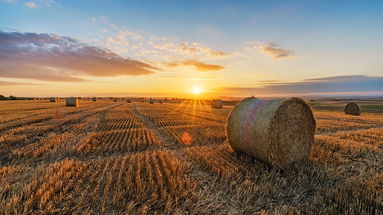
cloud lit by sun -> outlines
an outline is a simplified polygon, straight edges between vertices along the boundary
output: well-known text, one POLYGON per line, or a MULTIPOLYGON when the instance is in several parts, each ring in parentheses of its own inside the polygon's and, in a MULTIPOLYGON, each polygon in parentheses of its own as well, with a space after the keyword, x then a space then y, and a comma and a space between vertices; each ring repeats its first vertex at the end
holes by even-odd
POLYGON ((196 86, 194 88, 193 86, 192 93, 196 95, 197 95, 202 93, 202 89, 200 87, 196 86))

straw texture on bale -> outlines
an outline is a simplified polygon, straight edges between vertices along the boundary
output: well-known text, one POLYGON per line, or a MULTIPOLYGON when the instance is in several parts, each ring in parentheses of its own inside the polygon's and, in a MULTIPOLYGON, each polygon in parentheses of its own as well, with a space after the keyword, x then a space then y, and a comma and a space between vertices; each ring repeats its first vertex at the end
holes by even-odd
POLYGON ((69 97, 71 98, 67 98, 66 101, 66 106, 69 107, 79 107, 79 98, 77 97, 69 97))
POLYGON ((218 99, 215 99, 211 101, 211 107, 215 109, 221 109, 223 107, 223 103, 222 100, 218 99))
POLYGON ((313 144, 316 123, 311 110, 304 100, 297 98, 266 100, 257 99, 252 97, 243 100, 235 106, 229 115, 226 125, 226 132, 231 147, 235 150, 249 155, 276 167, 283 167, 301 160, 307 159, 311 150, 312 142, 313 144))
POLYGON ((50 100, 50 102, 58 102, 59 100, 59 98, 55 97, 51 97, 50 100))
POLYGON ((353 102, 351 102, 346 105, 344 109, 345 113, 345 114, 352 115, 360 115, 361 113, 361 107, 357 104, 353 102))

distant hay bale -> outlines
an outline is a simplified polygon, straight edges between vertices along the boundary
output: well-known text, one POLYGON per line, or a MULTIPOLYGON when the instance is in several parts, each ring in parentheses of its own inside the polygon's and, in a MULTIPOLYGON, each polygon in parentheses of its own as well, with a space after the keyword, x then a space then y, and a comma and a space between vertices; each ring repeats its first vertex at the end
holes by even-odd
POLYGON ((116 98, 112 101, 117 102, 119 100, 116 98))
POLYGON ((164 102, 161 100, 157 101, 161 104, 164 102))
POLYGON ((243 100, 235 106, 229 115, 226 125, 226 133, 230 144, 234 150, 247 154, 267 163, 277 167, 283 167, 295 162, 308 158, 314 138, 316 124, 311 109, 304 100, 298 98, 263 100, 252 97, 243 100))
POLYGON ((221 109, 223 107, 223 103, 222 100, 218 99, 215 99, 211 101, 211 107, 215 109, 221 109))
POLYGON ((149 99, 149 103, 152 104, 154 104, 154 100, 153 99, 149 99))
POLYGON ((77 97, 69 97, 71 98, 67 98, 66 101, 66 106, 69 107, 79 107, 79 98, 77 97))
POLYGON ((93 96, 92 101, 97 101, 97 99, 98 98, 94 97, 93 96))
POLYGON ((131 103, 132 101, 132 99, 127 99, 127 103, 131 103))
POLYGON ((57 97, 51 97, 50 100, 50 102, 58 102, 59 100, 59 98, 57 97))
POLYGON ((357 104, 353 102, 350 103, 349 103, 345 106, 344 110, 345 114, 352 115, 357 115, 357 116, 361 114, 361 107, 357 104))

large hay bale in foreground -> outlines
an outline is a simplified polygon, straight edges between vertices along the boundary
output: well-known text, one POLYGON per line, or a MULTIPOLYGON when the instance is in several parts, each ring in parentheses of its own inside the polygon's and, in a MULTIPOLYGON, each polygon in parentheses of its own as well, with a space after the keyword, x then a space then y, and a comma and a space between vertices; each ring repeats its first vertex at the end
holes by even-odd
POLYGON ((218 99, 215 99, 211 101, 211 107, 215 109, 221 109, 223 107, 223 103, 222 100, 218 99))
POLYGON ((266 100, 257 99, 252 97, 243 100, 235 106, 229 115, 226 126, 226 133, 231 146, 234 150, 245 153, 269 164, 279 167, 287 166, 292 163, 308 158, 314 138, 315 128, 316 124, 311 110, 304 100, 297 98, 266 100))
POLYGON ((59 100, 59 98, 57 97, 51 97, 50 100, 50 102, 58 102, 59 100))
POLYGON ((77 97, 69 97, 71 98, 67 98, 66 101, 66 106, 69 107, 79 107, 79 98, 77 97))
POLYGON ((361 107, 357 104, 353 102, 350 102, 352 103, 348 103, 345 107, 344 110, 345 114, 352 115, 360 115, 361 113, 361 107))

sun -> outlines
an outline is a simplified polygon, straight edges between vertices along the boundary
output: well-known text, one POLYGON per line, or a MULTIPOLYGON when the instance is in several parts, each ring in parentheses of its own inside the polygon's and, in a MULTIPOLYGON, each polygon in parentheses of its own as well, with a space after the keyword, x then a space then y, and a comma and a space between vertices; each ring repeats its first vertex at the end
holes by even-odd
POLYGON ((193 87, 192 92, 192 93, 197 95, 198 94, 202 93, 202 89, 200 87, 197 86, 193 87))

